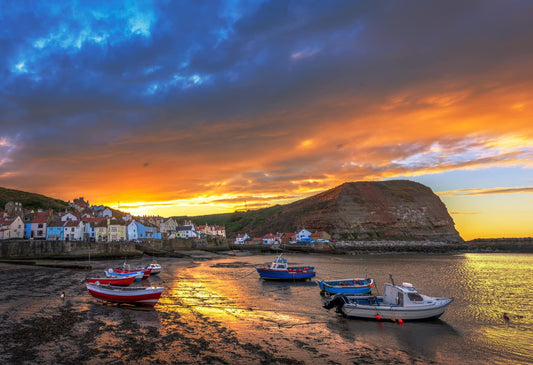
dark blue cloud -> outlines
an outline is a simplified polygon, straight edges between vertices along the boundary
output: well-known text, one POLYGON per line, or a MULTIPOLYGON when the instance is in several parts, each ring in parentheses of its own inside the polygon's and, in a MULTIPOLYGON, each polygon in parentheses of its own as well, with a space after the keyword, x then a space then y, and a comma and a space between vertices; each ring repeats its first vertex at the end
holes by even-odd
MULTIPOLYGON (((36 156, 48 157, 51 161, 61 154, 83 157, 85 152, 100 156, 100 148, 112 146, 117 155, 146 143, 147 150, 170 155, 211 153, 218 160, 291 143, 302 133, 319 131, 327 120, 357 120, 380 110, 391 98, 410 90, 402 104, 407 114, 414 107, 427 107, 424 97, 429 92, 444 93, 463 86, 469 89, 469 95, 482 95, 498 85, 515 85, 530 77, 533 2, 448 1, 444 2, 402 1, 139 1, 0 1, 0 109, 0 137, 15 141, 19 148, 10 147, 10 161, 5 170, 18 171, 36 156), (235 142, 231 149, 223 141, 235 142)), ((277 169, 289 171, 294 164, 300 172, 313 163, 314 156, 280 158, 277 169)), ((411 154, 409 142, 398 144, 400 151, 384 145, 399 155, 411 154)), ((342 135, 330 145, 351 145, 342 135)), ((365 126, 350 124, 347 129, 357 129, 365 126)))

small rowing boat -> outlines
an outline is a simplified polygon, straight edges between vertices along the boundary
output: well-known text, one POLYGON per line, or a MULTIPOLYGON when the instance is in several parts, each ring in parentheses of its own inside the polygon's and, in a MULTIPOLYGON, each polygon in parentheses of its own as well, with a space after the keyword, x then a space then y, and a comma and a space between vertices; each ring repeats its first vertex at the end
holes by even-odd
POLYGON ((96 278, 98 277, 86 278, 86 283, 96 283, 104 285, 108 284, 112 285, 121 286, 127 286, 131 285, 134 281, 135 280, 135 276, 126 276, 122 277, 114 276, 115 277, 96 278))
POLYGON ((373 279, 369 278, 353 278, 349 279, 343 279, 339 280, 327 281, 322 280, 317 283, 320 288, 322 293, 332 295, 341 293, 344 294, 365 294, 370 293, 374 285, 373 279))
POLYGON ((94 297, 102 300, 121 304, 122 303, 146 306, 155 306, 160 298, 164 288, 162 287, 123 287, 117 286, 86 283, 87 291, 94 297))

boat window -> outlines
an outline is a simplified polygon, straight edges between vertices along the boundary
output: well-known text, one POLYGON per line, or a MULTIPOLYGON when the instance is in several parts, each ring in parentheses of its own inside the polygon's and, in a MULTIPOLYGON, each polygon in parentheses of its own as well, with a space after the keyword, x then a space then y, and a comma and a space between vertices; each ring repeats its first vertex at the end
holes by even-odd
POLYGON ((417 293, 408 293, 408 296, 411 301, 423 301, 423 298, 417 293))
POLYGON ((397 305, 399 306, 403 306, 403 293, 399 292, 397 294, 397 305))

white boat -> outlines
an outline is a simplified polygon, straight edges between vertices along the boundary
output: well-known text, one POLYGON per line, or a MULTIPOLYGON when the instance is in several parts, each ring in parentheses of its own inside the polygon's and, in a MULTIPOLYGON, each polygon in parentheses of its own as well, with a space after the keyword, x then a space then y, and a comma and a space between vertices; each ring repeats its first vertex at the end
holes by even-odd
POLYGON ((411 283, 404 283, 401 285, 394 284, 391 276, 392 283, 385 283, 384 296, 366 295, 350 295, 338 294, 333 297, 324 300, 324 308, 329 309, 334 307, 345 316, 354 318, 395 320, 400 322, 412 320, 416 320, 435 319, 440 317, 445 311, 448 306, 453 300, 453 298, 430 297, 419 293, 411 283))
POLYGON ((162 272, 162 266, 159 264, 154 260, 153 262, 145 267, 145 269, 151 269, 151 275, 156 275, 162 272))

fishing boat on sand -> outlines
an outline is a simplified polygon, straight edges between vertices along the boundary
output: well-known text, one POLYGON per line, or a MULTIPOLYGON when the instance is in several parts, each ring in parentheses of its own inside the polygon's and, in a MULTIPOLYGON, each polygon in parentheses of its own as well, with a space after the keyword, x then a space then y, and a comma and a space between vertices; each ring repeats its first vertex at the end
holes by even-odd
POLYGON ((87 283, 86 285, 88 292, 94 297, 106 301, 122 304, 122 303, 146 306, 155 306, 160 298, 164 288, 162 287, 125 287, 87 283))
POLYGON ((321 290, 321 293, 331 295, 342 293, 343 294, 365 294, 370 293, 374 285, 374 280, 370 278, 352 278, 350 279, 346 279, 327 281, 322 280, 318 282, 318 285, 321 290))
POLYGON ((107 277, 103 278, 99 277, 91 277, 86 278, 86 283, 98 283, 104 285, 108 284, 112 285, 121 286, 127 286, 131 285, 134 281, 135 280, 135 276, 125 276, 121 277, 115 276, 113 277, 107 277))
POLYGON ((422 294, 419 294, 413 285, 409 283, 395 284, 391 275, 391 283, 385 283, 384 296, 364 295, 355 295, 337 294, 330 298, 324 299, 324 308, 329 309, 336 307, 338 311, 347 317, 379 320, 383 319, 401 322, 411 320, 423 320, 439 318, 445 311, 448 306, 453 300, 453 298, 430 297, 422 294))
POLYGON ((120 277, 134 277, 134 281, 138 282, 142 280, 144 275, 145 274, 141 271, 135 272, 117 272, 112 268, 108 268, 110 269, 104 271, 104 273, 107 278, 120 277))
POLYGON ((148 278, 150 276, 152 269, 150 268, 144 268, 140 266, 135 267, 134 269, 131 265, 124 262, 125 263, 121 266, 116 268, 112 268, 115 273, 137 273, 142 272, 143 276, 142 275, 142 279, 148 278))
POLYGON ((151 269, 150 275, 156 275, 162 272, 162 266, 159 264, 154 260, 153 262, 145 267, 145 269, 151 269))
POLYGON ((256 269, 262 279, 269 280, 306 280, 315 276, 316 274, 314 267, 308 266, 289 266, 286 258, 283 257, 283 254, 279 254, 270 265, 256 266, 256 269))

